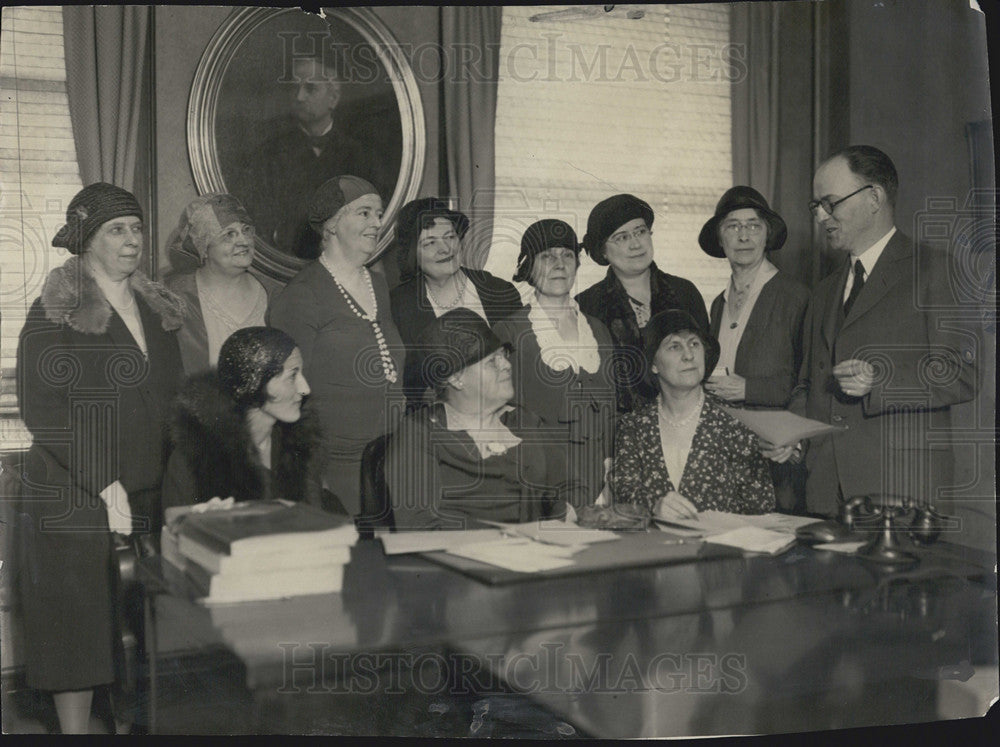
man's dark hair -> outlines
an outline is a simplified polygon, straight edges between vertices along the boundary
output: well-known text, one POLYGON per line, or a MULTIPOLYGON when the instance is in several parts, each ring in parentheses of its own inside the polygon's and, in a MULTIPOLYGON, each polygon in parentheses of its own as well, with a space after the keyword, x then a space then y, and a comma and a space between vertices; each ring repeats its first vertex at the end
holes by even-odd
POLYGON ((898 177, 896 169, 891 159, 882 151, 872 146, 864 145, 851 145, 837 152, 831 158, 841 157, 846 160, 851 171, 868 181, 881 187, 885 191, 889 205, 894 207, 898 188, 898 177))

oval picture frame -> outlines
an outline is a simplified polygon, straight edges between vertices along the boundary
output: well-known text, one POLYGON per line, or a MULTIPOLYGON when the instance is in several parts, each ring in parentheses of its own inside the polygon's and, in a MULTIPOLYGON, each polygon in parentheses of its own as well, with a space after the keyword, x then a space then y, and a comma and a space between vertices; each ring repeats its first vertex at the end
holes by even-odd
MULTIPOLYGON (((300 49, 324 35, 345 40, 332 46, 356 67, 350 69, 344 86, 353 97, 356 131, 369 141, 354 140, 367 153, 387 154, 381 168, 385 192, 392 183, 392 192, 386 203, 378 250, 368 264, 375 262, 392 243, 393 221, 399 207, 415 197, 420 186, 425 158, 426 136, 423 107, 414 75, 393 34, 369 8, 327 8, 322 17, 293 8, 238 8, 221 24, 201 56, 192 84, 187 113, 187 137, 189 158, 198 194, 228 191, 242 200, 254 219, 258 219, 239 186, 242 174, 267 151, 266 128, 277 119, 278 106, 287 102, 289 51, 292 59, 309 56, 300 49), (245 93, 260 84, 267 91, 273 82, 275 91, 248 102, 245 93), (260 61, 259 50, 273 47, 280 42, 279 60, 260 61), (286 66, 277 80, 273 76, 275 64, 286 66), (397 156, 399 166, 393 183, 392 175, 397 156), (284 92, 278 90, 277 83, 285 84, 284 92), (257 130, 257 139, 246 133, 257 130), (220 128, 225 129, 226 137, 220 137, 220 128)), ((277 281, 286 282, 311 260, 276 245, 268 234, 258 230, 253 267, 277 281)))

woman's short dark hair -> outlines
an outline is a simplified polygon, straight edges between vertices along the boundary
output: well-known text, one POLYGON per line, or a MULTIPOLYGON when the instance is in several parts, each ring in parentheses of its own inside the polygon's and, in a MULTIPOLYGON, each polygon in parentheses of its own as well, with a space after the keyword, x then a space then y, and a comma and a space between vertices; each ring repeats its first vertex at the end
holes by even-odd
POLYGON ((224 342, 220 350, 218 365, 218 375, 221 386, 233 399, 239 409, 243 411, 262 406, 267 400, 267 383, 282 372, 286 361, 296 347, 295 341, 287 334, 278 329, 266 327, 248 327, 236 331, 224 342))

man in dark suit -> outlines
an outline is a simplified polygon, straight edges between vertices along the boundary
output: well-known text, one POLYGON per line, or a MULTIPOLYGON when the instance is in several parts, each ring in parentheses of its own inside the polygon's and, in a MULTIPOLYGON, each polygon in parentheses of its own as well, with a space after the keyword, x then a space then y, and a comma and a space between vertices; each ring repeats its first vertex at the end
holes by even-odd
POLYGON ((807 511, 833 516, 840 502, 858 496, 872 496, 876 506, 881 496, 929 501, 941 508, 942 489, 953 486, 951 450, 947 438, 952 426, 949 406, 971 400, 975 394, 976 335, 964 330, 950 288, 950 257, 920 246, 895 228, 894 206, 899 179, 890 157, 871 146, 851 146, 832 156, 816 170, 810 207, 831 249, 843 252, 849 260, 815 288, 806 320, 803 364, 791 407, 808 417, 847 428, 840 433, 811 440, 808 451, 807 511))
MULTIPOLYGON (((279 124, 277 133, 264 142, 243 173, 237 195, 243 200, 263 239, 284 252, 297 256, 311 258, 318 256, 318 237, 308 226, 306 208, 314 192, 327 180, 340 175, 353 175, 369 180, 381 190, 386 189, 374 155, 342 128, 335 115, 341 96, 341 83, 334 69, 319 57, 305 57, 294 60, 293 71, 295 83, 289 119, 279 124)), ((383 200, 387 202, 391 194, 382 193, 383 200)))

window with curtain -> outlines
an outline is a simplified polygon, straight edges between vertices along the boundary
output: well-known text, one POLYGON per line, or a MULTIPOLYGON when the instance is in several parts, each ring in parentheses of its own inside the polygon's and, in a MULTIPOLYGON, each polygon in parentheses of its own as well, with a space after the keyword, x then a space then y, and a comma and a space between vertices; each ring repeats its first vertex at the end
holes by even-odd
MULTIPOLYGON (((664 271, 691 279, 709 302, 724 287, 729 275, 728 263, 704 255, 696 240, 702 224, 710 217, 721 194, 732 185, 730 87, 738 52, 730 46, 730 10, 728 4, 622 6, 594 17, 563 6, 504 7, 496 127, 496 194, 493 244, 485 268, 506 279, 513 274, 521 234, 527 225, 542 217, 559 217, 572 225, 582 240, 590 208, 602 199, 620 192, 632 193, 648 201, 656 213, 653 234, 656 264, 664 271)), ((577 280, 577 293, 601 279, 607 270, 583 256, 577 280)))
POLYGON ((3 7, 0 43, 0 240, 0 426, 5 450, 26 446, 30 438, 18 421, 14 373, 18 336, 30 305, 39 294, 48 271, 66 260, 67 252, 50 246, 51 238, 65 221, 66 206, 82 186, 70 122, 63 48, 63 24, 61 7, 3 7))

